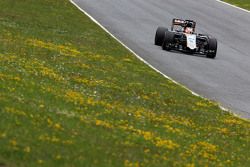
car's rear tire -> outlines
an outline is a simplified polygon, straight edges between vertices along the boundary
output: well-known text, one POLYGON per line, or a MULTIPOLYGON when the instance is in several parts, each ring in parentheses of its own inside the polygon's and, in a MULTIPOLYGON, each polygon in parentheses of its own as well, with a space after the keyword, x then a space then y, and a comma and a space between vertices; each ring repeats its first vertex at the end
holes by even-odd
POLYGON ((168 29, 164 27, 158 27, 155 35, 155 45, 161 46, 163 42, 166 30, 167 32, 168 30, 168 29))
POLYGON ((174 43, 174 39, 175 33, 170 31, 166 31, 165 34, 164 39, 162 44, 162 48, 163 50, 167 50, 167 51, 171 50, 171 45, 175 44, 174 43))
POLYGON ((208 41, 207 55, 205 55, 209 58, 215 58, 216 57, 217 49, 217 40, 214 38, 209 38, 208 41))

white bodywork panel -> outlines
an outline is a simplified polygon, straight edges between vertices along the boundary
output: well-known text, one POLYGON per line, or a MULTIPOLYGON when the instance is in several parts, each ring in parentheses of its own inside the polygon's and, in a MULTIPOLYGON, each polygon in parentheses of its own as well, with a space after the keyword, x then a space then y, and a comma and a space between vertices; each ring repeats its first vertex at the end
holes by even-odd
POLYGON ((196 35, 194 34, 184 34, 186 35, 187 43, 187 47, 193 50, 194 49, 196 49, 196 35))

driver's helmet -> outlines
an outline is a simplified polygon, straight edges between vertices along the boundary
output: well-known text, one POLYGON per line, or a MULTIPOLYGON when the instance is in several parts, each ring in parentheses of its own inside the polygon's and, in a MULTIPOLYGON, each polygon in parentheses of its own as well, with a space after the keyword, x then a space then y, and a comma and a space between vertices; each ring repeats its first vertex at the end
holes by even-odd
POLYGON ((184 32, 188 34, 192 34, 193 32, 193 28, 189 27, 185 27, 184 32))
POLYGON ((187 22, 186 25, 186 27, 193 27, 193 22, 187 22))

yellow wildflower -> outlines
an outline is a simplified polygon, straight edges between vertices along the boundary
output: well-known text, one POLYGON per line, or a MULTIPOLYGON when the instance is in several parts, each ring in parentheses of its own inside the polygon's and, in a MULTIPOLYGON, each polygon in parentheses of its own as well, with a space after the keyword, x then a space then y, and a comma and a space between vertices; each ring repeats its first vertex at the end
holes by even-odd
POLYGON ((168 140, 157 138, 156 143, 155 141, 155 145, 158 147, 161 147, 169 149, 174 149, 179 147, 180 146, 171 140, 168 140))
POLYGON ((82 94, 71 90, 67 90, 69 91, 66 91, 65 97, 67 101, 82 104, 80 105, 84 104, 84 97, 83 99, 82 94))
POLYGON ((55 136, 52 136, 51 141, 51 142, 56 143, 60 141, 60 139, 55 136))
POLYGON ((87 104, 94 106, 96 103, 93 98, 88 98, 87 100, 87 104))
POLYGON ((61 45, 57 45, 50 42, 45 42, 40 40, 34 39, 29 39, 28 41, 27 39, 27 44, 31 45, 32 46, 38 47, 50 50, 59 52, 60 53, 63 55, 73 57, 75 57, 81 53, 77 50, 73 48, 71 48, 67 46, 61 45))
POLYGON ((149 100, 150 98, 150 97, 146 95, 142 95, 142 98, 146 100, 149 100))
POLYGON ((62 158, 60 154, 56 155, 55 158, 56 160, 60 160, 62 158))
POLYGON ((186 167, 195 167, 194 163, 190 163, 192 164, 187 164, 186 167))
POLYGON ((3 110, 6 112, 18 115, 23 116, 27 116, 27 114, 23 111, 21 111, 17 109, 11 107, 7 107, 3 110))
POLYGON ((163 126, 167 129, 167 131, 174 133, 181 133, 181 130, 177 128, 174 128, 168 125, 163 126))
POLYGON ((227 120, 226 118, 223 122, 226 124, 233 125, 241 125, 243 121, 240 120, 235 118, 231 118, 231 120, 229 117, 227 120))
POLYGON ((45 106, 42 104, 39 105, 40 108, 44 108, 45 106))
POLYGON ((6 138, 6 133, 2 133, 1 135, 0 133, 0 138, 6 138))
POLYGON ((63 130, 62 126, 58 123, 57 122, 54 126, 54 129, 59 130, 63 130))
POLYGON ((28 145, 27 147, 24 148, 24 152, 29 153, 30 153, 31 149, 28 145))
POLYGON ((66 145, 70 145, 73 144, 73 141, 69 140, 66 140, 61 142, 66 145))
POLYGON ((202 107, 207 107, 208 106, 207 103, 199 101, 199 102, 196 103, 197 106, 202 107))
POLYGON ((128 58, 124 58, 123 61, 127 62, 131 62, 132 60, 128 58))
POLYGON ((124 166, 127 167, 139 167, 140 166, 139 162, 130 162, 129 160, 125 160, 124 162, 124 166))
POLYGON ((229 130, 226 128, 220 128, 222 129, 218 129, 220 133, 224 134, 226 134, 224 135, 229 134, 229 130))
POLYGON ((144 149, 144 153, 149 153, 150 151, 150 149, 144 149))
POLYGON ((47 120, 47 122, 49 125, 50 127, 53 123, 53 122, 49 117, 47 120))
POLYGON ((15 146, 13 147, 17 146, 17 142, 14 138, 13 140, 9 140, 11 141, 9 142, 11 146, 15 146))
POLYGON ((0 73, 0 80, 8 80, 19 81, 22 79, 16 76, 13 77, 13 76, 0 73))
POLYGON ((152 132, 143 131, 141 132, 145 140, 152 140, 153 139, 153 135, 152 132))
POLYGON ((40 159, 38 160, 37 161, 38 164, 43 164, 44 162, 44 161, 40 159))
POLYGON ((106 128, 110 128, 108 129, 113 128, 113 124, 112 126, 110 123, 100 120, 95 120, 95 124, 98 126, 102 126, 106 128))
POLYGON ((198 141, 197 145, 201 146, 209 152, 216 152, 217 150, 217 146, 214 145, 203 141, 199 142, 198 141))

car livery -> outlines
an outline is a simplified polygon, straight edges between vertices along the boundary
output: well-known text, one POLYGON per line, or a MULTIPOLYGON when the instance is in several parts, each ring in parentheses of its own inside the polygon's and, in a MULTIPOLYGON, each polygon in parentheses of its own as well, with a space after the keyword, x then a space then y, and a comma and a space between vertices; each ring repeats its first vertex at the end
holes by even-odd
POLYGON ((214 58, 216 57, 217 49, 217 40, 213 37, 209 35, 205 34, 199 34, 195 33, 196 23, 195 21, 191 20, 173 19, 171 28, 170 32, 167 28, 163 27, 158 27, 155 36, 155 45, 162 46, 162 49, 167 51, 174 50, 180 51, 192 54, 199 54, 206 55, 206 57, 210 58, 214 58))

